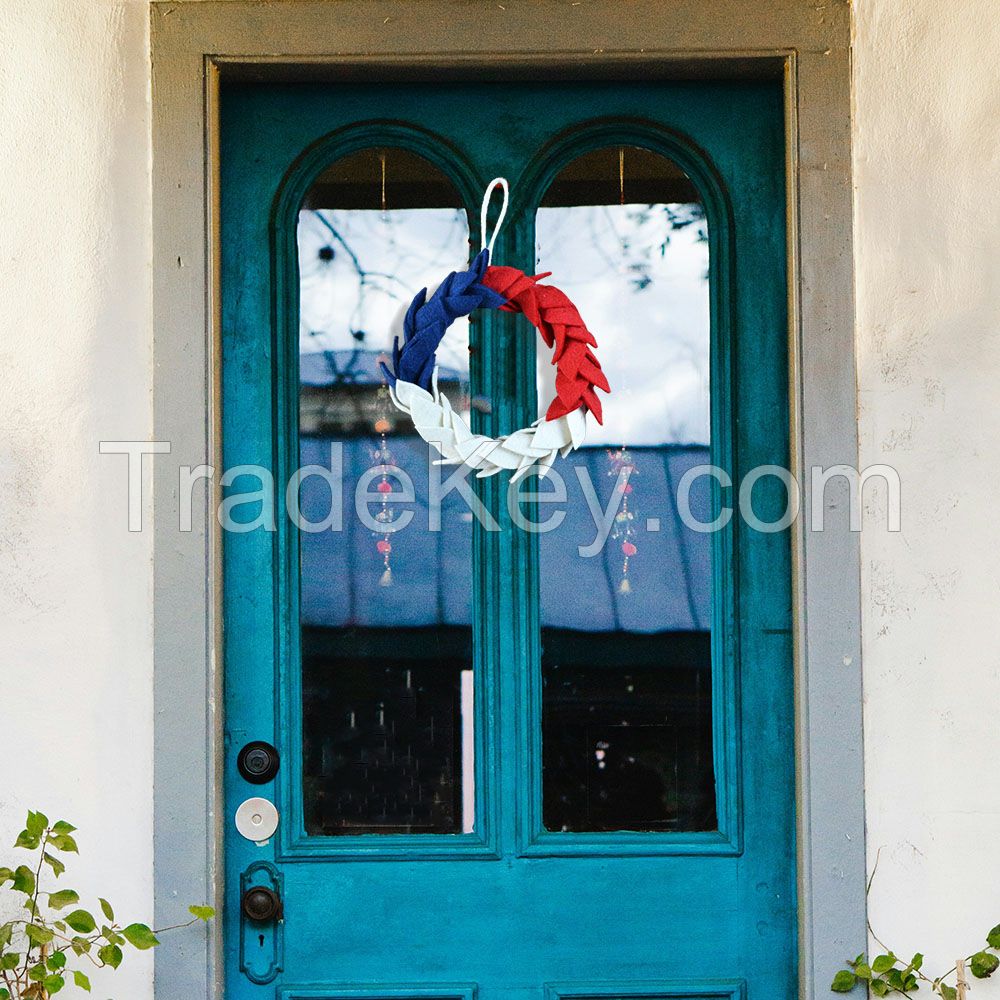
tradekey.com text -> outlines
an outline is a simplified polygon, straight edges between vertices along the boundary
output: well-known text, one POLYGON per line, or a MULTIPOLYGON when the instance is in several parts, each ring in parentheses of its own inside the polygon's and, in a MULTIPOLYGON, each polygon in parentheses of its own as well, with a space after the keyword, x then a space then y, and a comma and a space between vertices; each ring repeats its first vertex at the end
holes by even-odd
MULTIPOLYGON (((457 510, 489 532, 501 531, 500 512, 489 509, 468 466, 446 467, 429 460, 418 483, 412 474, 395 465, 376 464, 357 474, 345 472, 343 443, 330 442, 328 465, 310 464, 295 468, 279 491, 271 468, 243 463, 218 471, 213 465, 176 465, 176 477, 162 466, 171 460, 156 457, 155 478, 168 473, 176 490, 179 532, 190 532, 205 512, 205 497, 219 495, 214 515, 224 532, 277 531, 280 495, 284 515, 296 529, 309 533, 344 531, 347 516, 379 535, 404 531, 419 514, 419 531, 441 532, 443 510, 457 510)), ((681 474, 669 499, 674 509, 644 511, 644 530, 655 533, 671 517, 693 532, 711 533, 727 529, 735 515, 751 530, 769 534, 784 531, 804 515, 808 531, 840 530, 861 531, 863 520, 892 532, 901 531, 901 482, 896 469, 879 463, 860 471, 845 464, 809 468, 805 495, 798 479, 785 467, 767 464, 750 469, 735 482, 728 471, 713 464, 693 464, 681 474)), ((534 479, 502 480, 500 500, 513 526, 532 535, 560 530, 571 504, 584 504, 593 528, 593 539, 578 546, 579 556, 592 558, 602 551, 630 486, 631 467, 620 468, 613 482, 595 484, 587 463, 567 461, 534 479)), ((128 492, 128 531, 141 532, 149 485, 144 459, 172 454, 170 441, 109 440, 100 442, 101 455, 124 456, 122 485, 128 492)))

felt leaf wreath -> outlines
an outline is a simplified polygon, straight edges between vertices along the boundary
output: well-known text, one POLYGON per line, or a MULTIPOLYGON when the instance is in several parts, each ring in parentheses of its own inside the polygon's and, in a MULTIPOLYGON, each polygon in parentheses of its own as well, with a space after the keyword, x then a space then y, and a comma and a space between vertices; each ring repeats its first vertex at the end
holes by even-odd
POLYGON ((485 232, 486 209, 493 190, 497 185, 504 187, 504 206, 489 245, 480 252, 466 272, 451 272, 429 297, 425 288, 413 300, 403 319, 403 342, 394 342, 392 370, 382 364, 395 407, 409 414, 419 435, 441 453, 440 465, 467 464, 481 477, 491 476, 507 468, 515 481, 536 466, 543 477, 557 457, 579 447, 585 439, 588 413, 602 423, 602 406, 595 390, 611 391, 595 353, 597 342, 568 296, 555 286, 540 283, 549 273, 530 276, 515 267, 490 266, 490 251, 506 210, 507 183, 499 178, 490 184, 483 202, 482 227, 485 232), (470 314, 479 307, 522 313, 536 328, 545 344, 553 350, 552 362, 556 367, 556 394, 543 416, 528 427, 494 438, 474 433, 437 387, 436 349, 454 320, 470 314))

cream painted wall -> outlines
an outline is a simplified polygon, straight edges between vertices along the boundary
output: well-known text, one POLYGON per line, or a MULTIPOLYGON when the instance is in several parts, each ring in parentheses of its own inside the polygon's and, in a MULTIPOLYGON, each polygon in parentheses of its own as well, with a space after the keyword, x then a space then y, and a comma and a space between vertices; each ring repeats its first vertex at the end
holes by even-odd
MULTIPOLYGON (((152 917, 151 537, 127 532, 122 457, 100 457, 100 439, 148 437, 151 426, 150 233, 147 6, 93 0, 1 0, 0 5, 0 331, 0 639, 3 775, 0 785, 0 859, 8 861, 10 844, 29 805, 68 819, 78 825, 81 859, 63 879, 86 898, 106 894, 129 919, 148 920, 152 917)), ((151 997, 151 957, 142 954, 113 976, 94 977, 99 995, 141 1000, 151 997)))
MULTIPOLYGON (((968 953, 985 931, 1000 921, 1000 812, 995 769, 1000 753, 1000 520, 996 515, 1000 483, 1000 111, 1000 10, 992 0, 964 0, 946 5, 930 0, 859 0, 856 11, 856 193, 857 324, 861 464, 886 462, 897 468, 903 483, 903 530, 898 536, 871 529, 862 534, 867 808, 870 864, 881 847, 881 860, 870 898, 870 917, 877 932, 900 952, 924 949, 940 963, 968 953)), ((1000 997, 1000 984, 975 985, 975 998, 1000 997)))
MULTIPOLYGON (((999 920, 1000 818, 990 769, 1000 757, 1000 523, 997 519, 1000 355, 1000 19, 991 1, 859 0, 855 17, 858 334, 861 464, 889 462, 903 480, 903 532, 892 536, 870 523, 862 539, 869 847, 884 850, 870 905, 875 926, 899 951, 926 949, 929 968, 967 950, 981 932, 999 920)), ((98 440, 149 436, 150 405, 148 68, 145 1, 0 0, 3 264, 0 274, 0 640, 2 644, 5 772, 0 793, 0 842, 6 842, 29 804, 65 815, 81 826, 80 890, 102 890, 138 920, 151 914, 151 536, 125 531, 124 459, 98 456, 98 440), (34 703, 28 722, 13 716, 9 705, 34 703)), ((106 985, 130 1000, 151 997, 149 958, 139 958, 106 985)), ((975 985, 975 998, 1000 997, 1000 987, 975 985)))

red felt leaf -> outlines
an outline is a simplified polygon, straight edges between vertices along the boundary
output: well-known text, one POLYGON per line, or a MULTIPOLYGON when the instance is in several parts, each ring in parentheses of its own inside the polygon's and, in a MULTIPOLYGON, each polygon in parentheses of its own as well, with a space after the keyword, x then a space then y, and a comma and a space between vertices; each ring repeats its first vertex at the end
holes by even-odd
POLYGON ((556 394, 546 414, 547 419, 556 419, 584 406, 602 423, 602 408, 594 387, 610 393, 610 386, 591 347, 597 347, 596 339, 583 322, 578 310, 566 294, 555 286, 540 284, 540 279, 548 277, 550 273, 528 276, 518 269, 504 266, 489 266, 482 282, 508 299, 505 311, 520 311, 536 327, 547 346, 554 347, 553 362, 557 365, 556 394))

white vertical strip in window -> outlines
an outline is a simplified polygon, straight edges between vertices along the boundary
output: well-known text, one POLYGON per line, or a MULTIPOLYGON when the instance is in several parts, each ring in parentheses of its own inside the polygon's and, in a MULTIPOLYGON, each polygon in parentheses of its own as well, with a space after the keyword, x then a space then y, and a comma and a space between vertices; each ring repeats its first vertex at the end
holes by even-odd
POLYGON ((462 833, 473 833, 475 818, 475 761, 474 674, 470 668, 460 671, 460 677, 462 776, 462 833))

